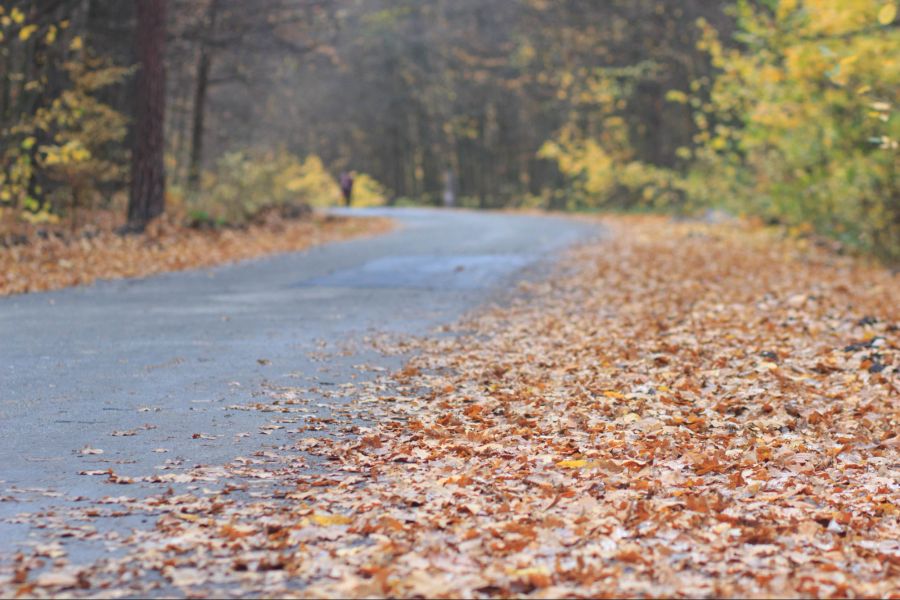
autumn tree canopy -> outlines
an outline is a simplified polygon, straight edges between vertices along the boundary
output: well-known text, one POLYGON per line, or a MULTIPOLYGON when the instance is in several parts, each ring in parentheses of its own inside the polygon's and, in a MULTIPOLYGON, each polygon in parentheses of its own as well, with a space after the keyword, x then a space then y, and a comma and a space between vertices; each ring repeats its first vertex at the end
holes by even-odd
MULTIPOLYGON (((196 222, 225 223, 245 218, 259 207, 243 205, 289 192, 302 203, 327 204, 336 201, 334 179, 342 170, 356 170, 371 202, 440 204, 449 181, 459 204, 478 207, 529 206, 555 209, 636 208, 693 211, 714 206, 801 228, 813 228, 891 259, 900 256, 900 213, 896 175, 899 35, 896 2, 883 0, 779 0, 719 2, 658 0, 567 1, 395 0, 169 0, 166 21, 165 165, 169 197, 196 222), (276 178, 274 161, 293 174, 276 178), (240 184, 227 181, 236 171, 246 175, 240 184)), ((136 132, 147 120, 134 96, 147 66, 134 41, 144 39, 135 3, 106 0, 75 3, 16 0, 0 6, 0 59, 3 65, 0 122, 5 142, 0 170, 0 200, 9 217, 38 223, 70 218, 80 210, 119 206, 116 199, 139 174, 129 158, 136 132)))

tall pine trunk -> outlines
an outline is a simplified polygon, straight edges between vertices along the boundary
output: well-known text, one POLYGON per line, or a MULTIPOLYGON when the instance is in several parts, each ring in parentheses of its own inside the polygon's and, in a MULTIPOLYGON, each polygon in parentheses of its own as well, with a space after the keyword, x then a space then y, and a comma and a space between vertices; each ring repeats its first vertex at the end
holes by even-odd
POLYGON ((136 92, 134 144, 132 152, 131 189, 128 211, 128 230, 142 231, 152 219, 163 213, 165 201, 164 141, 165 89, 165 70, 166 0, 136 0, 137 12, 137 56, 139 63, 136 92))

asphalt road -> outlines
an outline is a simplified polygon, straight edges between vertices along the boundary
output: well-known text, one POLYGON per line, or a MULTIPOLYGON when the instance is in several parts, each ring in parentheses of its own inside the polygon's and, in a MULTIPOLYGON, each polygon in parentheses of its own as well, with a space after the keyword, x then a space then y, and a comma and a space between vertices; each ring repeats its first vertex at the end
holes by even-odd
POLYGON ((13 551, 30 533, 28 526, 7 523, 12 514, 39 510, 73 497, 96 498, 116 493, 102 477, 79 476, 78 471, 111 468, 123 475, 145 475, 167 460, 190 464, 217 464, 277 442, 255 434, 268 417, 257 412, 228 410, 228 405, 250 401, 266 382, 294 384, 301 380, 327 386, 360 377, 358 363, 394 368, 401 358, 383 357, 359 342, 372 333, 424 334, 483 302, 570 243, 599 232, 592 226, 563 218, 419 209, 352 211, 358 214, 387 214, 401 225, 389 235, 321 246, 302 253, 286 254, 217 268, 161 275, 144 279, 101 282, 88 287, 0 298, 0 555, 13 551), (323 361, 318 351, 354 346, 354 354, 336 352, 323 361), (84 447, 103 450, 103 454, 83 454, 84 447))

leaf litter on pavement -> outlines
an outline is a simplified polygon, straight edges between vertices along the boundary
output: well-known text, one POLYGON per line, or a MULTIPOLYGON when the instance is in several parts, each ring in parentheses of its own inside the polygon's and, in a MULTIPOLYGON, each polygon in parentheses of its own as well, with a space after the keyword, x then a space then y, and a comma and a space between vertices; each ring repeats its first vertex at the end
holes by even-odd
POLYGON ((393 225, 388 219, 377 217, 357 218, 315 214, 305 219, 285 219, 273 214, 266 220, 241 229, 205 230, 194 229, 163 218, 156 220, 141 235, 119 235, 111 229, 85 230, 82 234, 59 237, 36 238, 24 244, 7 247, 0 246, 0 296, 57 289, 73 286, 90 284, 96 280, 140 277, 167 272, 214 266, 276 253, 300 251, 319 244, 387 232, 393 225))
MULTIPOLYGON (((59 552, 54 540, 12 558, 0 591, 7 595, 115 596, 149 594, 205 596, 249 594, 312 597, 398 596, 533 597, 659 596, 900 597, 900 310, 897 274, 750 226, 674 223, 658 218, 607 218, 611 238, 572 249, 547 280, 523 284, 519 294, 502 306, 479 311, 457 327, 458 336, 402 341, 402 351, 416 351, 400 372, 342 386, 333 393, 351 399, 329 418, 287 419, 294 442, 279 455, 246 456, 221 467, 198 467, 178 476, 194 484, 176 492, 163 477, 161 493, 144 498, 115 497, 55 516, 56 534, 84 538, 101 534, 79 522, 117 514, 153 514, 155 527, 105 541, 123 551, 85 566, 59 552)), ((275 388, 245 408, 299 416, 310 390, 275 388)))

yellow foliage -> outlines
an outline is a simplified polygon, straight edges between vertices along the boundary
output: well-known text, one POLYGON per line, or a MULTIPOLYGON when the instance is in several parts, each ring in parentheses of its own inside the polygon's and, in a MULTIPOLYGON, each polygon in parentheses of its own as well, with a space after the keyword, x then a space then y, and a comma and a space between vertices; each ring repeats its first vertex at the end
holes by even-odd
POLYGON ((691 106, 696 129, 693 148, 678 148, 677 155, 688 168, 679 172, 633 161, 627 131, 614 119, 621 96, 614 82, 601 78, 584 86, 598 111, 592 122, 564 127, 557 138, 545 143, 538 156, 555 161, 560 171, 570 179, 574 206, 595 206, 627 195, 631 207, 635 201, 655 205, 725 205, 738 214, 758 214, 799 227, 810 227, 894 259, 900 259, 900 190, 896 176, 900 138, 900 30, 892 26, 897 17, 897 2, 880 0, 783 0, 771 3, 772 12, 748 0, 736 0, 739 45, 723 45, 715 28, 701 19, 696 22, 702 33, 698 44, 718 71, 714 77, 690 83, 690 95, 678 89, 666 92, 666 101, 691 106))
POLYGON ((666 94, 666 99, 671 102, 682 104, 686 104, 688 102, 688 98, 687 94, 679 90, 669 90, 666 94))
POLYGON ((630 159, 632 151, 629 143, 627 125, 620 116, 608 116, 601 121, 602 132, 597 139, 579 137, 573 128, 567 128, 562 131, 558 139, 545 142, 538 153, 538 157, 555 161, 560 171, 571 179, 576 198, 570 199, 577 204, 598 205, 621 183, 618 173, 619 168, 630 159))
MULTIPOLYGON (((0 200, 20 210, 22 219, 33 222, 52 222, 56 215, 82 204, 92 204, 99 194, 98 187, 105 182, 124 180, 125 164, 99 158, 107 144, 120 142, 124 138, 126 122, 124 116, 98 100, 94 93, 120 80, 128 71, 85 56, 83 60, 62 64, 71 85, 56 97, 45 99, 31 114, 25 114, 5 132, 14 140, 0 152, 0 200), (53 182, 52 191, 44 192, 32 184, 37 173, 53 182)), ((40 91, 43 84, 36 80, 24 84, 25 91, 40 91)), ((28 39, 37 28, 30 25, 23 28, 21 38, 28 39)), ((46 35, 55 40, 56 27, 51 25, 46 35)))
POLYGON ((310 521, 317 525, 322 526, 348 525, 353 522, 352 518, 343 515, 323 514, 316 513, 309 517, 310 521))
POLYGON ((370 176, 364 173, 355 174, 354 180, 352 200, 353 206, 364 207, 383 206, 387 201, 387 192, 383 185, 370 176))
POLYGON ((85 162, 91 159, 91 153, 83 144, 80 140, 71 140, 61 145, 51 145, 41 146, 40 150, 43 155, 42 165, 46 166, 55 166, 66 165, 85 162))
MULTIPOLYGON (((327 170, 319 157, 310 156, 303 160, 283 150, 254 150, 227 154, 220 158, 214 171, 203 174, 201 188, 188 199, 187 207, 194 220, 213 223, 235 225, 247 222, 266 209, 293 206, 325 207, 338 205, 341 199, 339 187, 335 179, 327 170)), ((356 180, 354 197, 362 203, 373 205, 383 201, 383 192, 374 180, 361 174, 356 180)))
POLYGON ((59 217, 51 212, 46 208, 42 208, 36 212, 26 211, 22 211, 21 216, 22 220, 27 222, 33 225, 38 224, 55 224, 59 222, 59 217))
POLYGON ((571 469, 582 468, 588 465, 588 460, 579 459, 577 460, 567 460, 559 461, 556 465, 562 468, 567 468, 571 469))
POLYGON ((28 40, 31 35, 38 29, 38 25, 32 24, 24 27, 20 29, 18 37, 20 41, 24 41, 28 40))
POLYGON ((747 2, 739 2, 739 24, 748 41, 747 47, 725 52, 710 28, 703 43, 721 71, 710 88, 696 90, 709 95, 712 105, 697 116, 698 122, 740 122, 727 144, 721 136, 699 137, 695 170, 685 181, 685 189, 701 202, 728 203, 739 212, 756 212, 798 226, 809 222, 819 230, 890 257, 900 258, 900 209, 896 173, 900 122, 895 111, 900 99, 900 30, 888 27, 896 18, 896 3, 879 0, 781 0, 773 16, 747 2))

